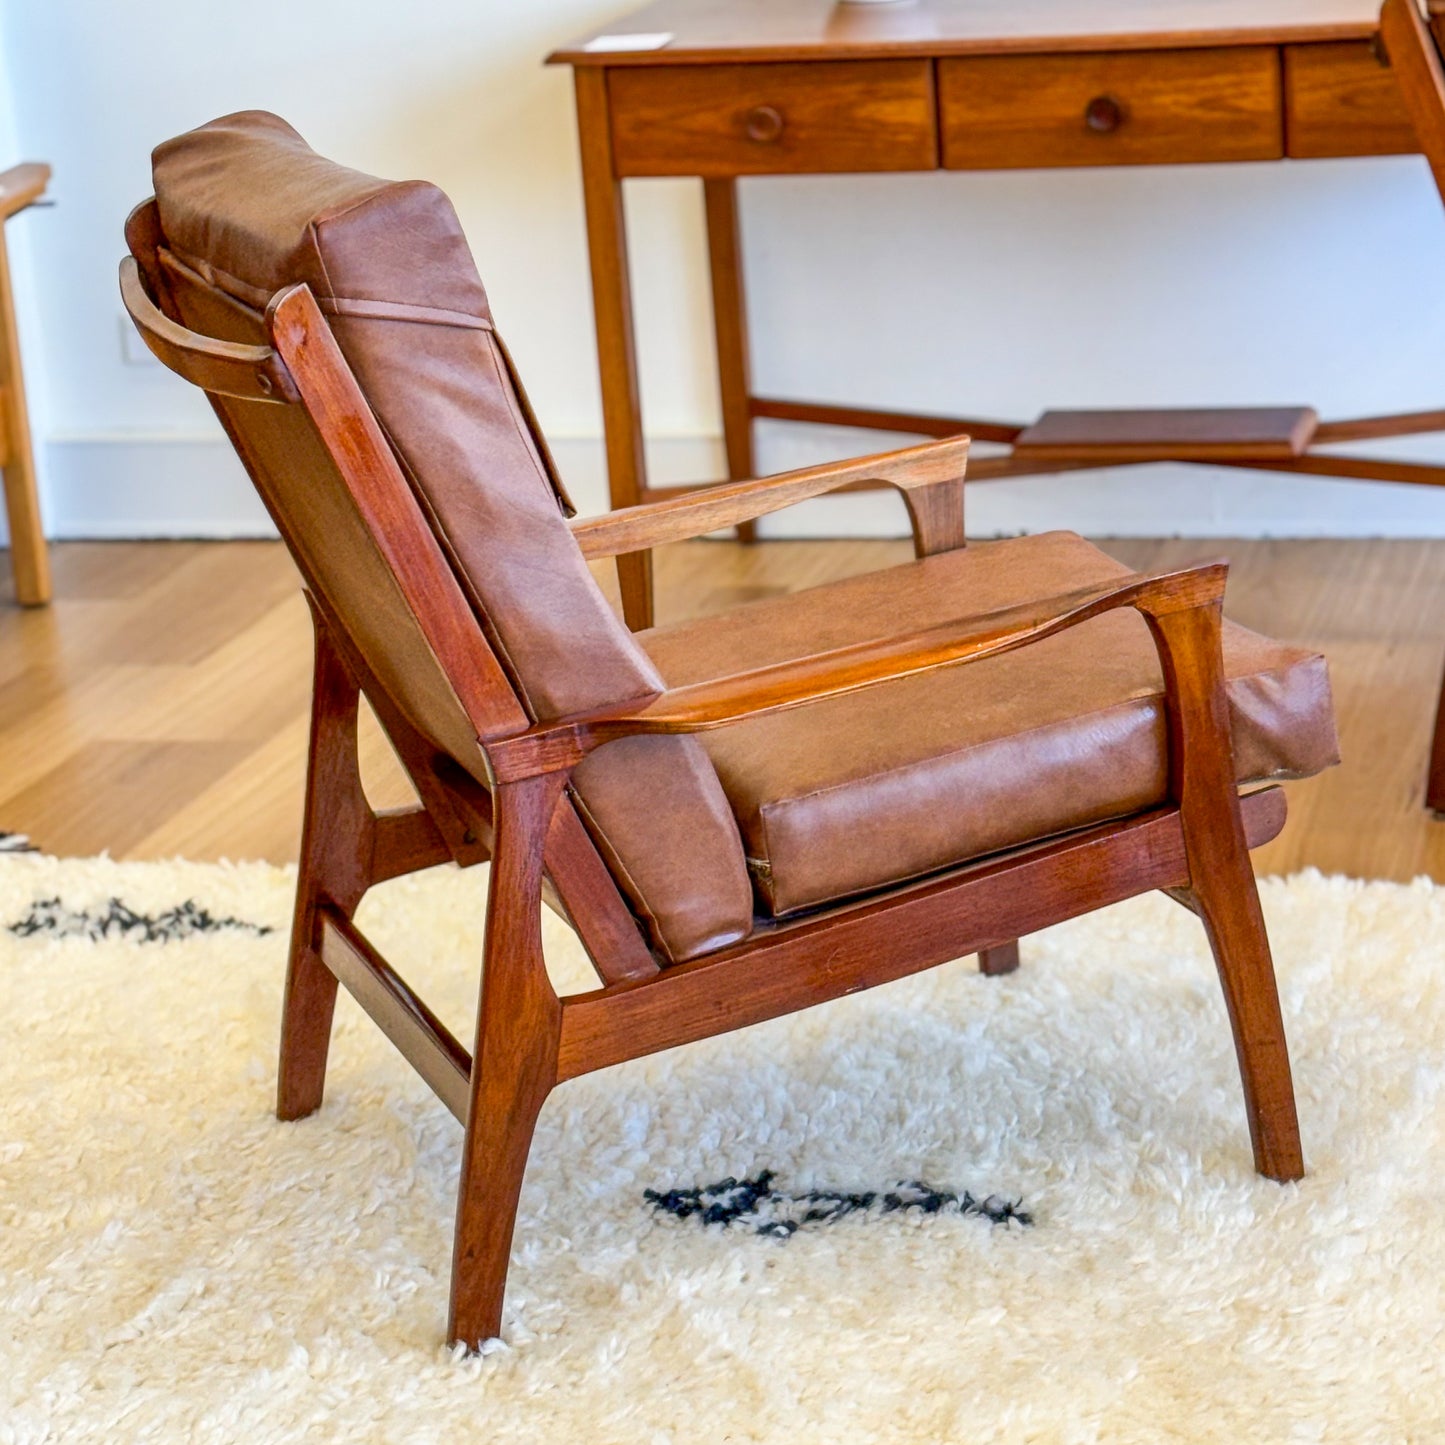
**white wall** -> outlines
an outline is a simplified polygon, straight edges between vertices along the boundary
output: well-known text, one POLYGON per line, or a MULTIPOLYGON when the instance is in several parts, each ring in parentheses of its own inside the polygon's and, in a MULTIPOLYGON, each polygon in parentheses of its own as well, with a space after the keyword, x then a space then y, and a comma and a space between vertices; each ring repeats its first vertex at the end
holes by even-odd
MULTIPOLYGON (((6 154, 51 160, 58 207, 30 213, 12 225, 51 529, 56 535, 227 534, 265 527, 198 396, 158 367, 126 363, 114 276, 125 212, 148 193, 148 151, 158 140, 226 111, 259 105, 283 113, 321 150, 377 174, 434 178, 453 195, 542 420, 584 501, 601 506, 600 427, 569 73, 540 66, 549 47, 627 12, 630 0, 250 0, 167 0, 0 0, 4 77, 0 138, 6 154)), ((1326 416, 1445 405, 1445 221, 1421 160, 1406 158, 1282 165, 753 181, 742 189, 759 391, 1027 419, 1045 405, 1313 402, 1326 416)), ((1109 532, 1445 534, 1445 497, 1407 489, 1164 468, 980 487, 971 502, 977 531, 1068 525, 1109 532)), ((698 194, 694 184, 664 181, 629 186, 647 423, 660 476, 709 475, 719 464, 698 194)), ((771 468, 873 447, 860 433, 765 426, 761 459, 771 468)), ((898 530, 896 502, 870 496, 820 505, 792 527, 898 530)), ((1398 451, 1445 458, 1434 439, 1410 439, 1398 451)))

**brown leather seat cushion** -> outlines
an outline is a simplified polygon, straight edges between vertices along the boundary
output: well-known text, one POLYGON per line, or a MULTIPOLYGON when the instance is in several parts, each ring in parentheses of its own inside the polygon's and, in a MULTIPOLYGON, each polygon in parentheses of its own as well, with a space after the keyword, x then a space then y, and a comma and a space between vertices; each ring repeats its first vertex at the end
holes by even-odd
MULTIPOLYGON (((758 892, 775 915, 786 914, 1070 829, 1148 809, 1166 798, 1166 746, 1158 656, 1143 618, 1129 608, 1010 654, 702 734, 740 824, 758 892)), ((1073 533, 1053 533, 978 546, 637 635, 670 685, 684 684, 935 625, 1103 581, 1128 570, 1073 533)), ((1339 760, 1325 659, 1226 623, 1224 649, 1238 776, 1243 781, 1309 775, 1339 760)))

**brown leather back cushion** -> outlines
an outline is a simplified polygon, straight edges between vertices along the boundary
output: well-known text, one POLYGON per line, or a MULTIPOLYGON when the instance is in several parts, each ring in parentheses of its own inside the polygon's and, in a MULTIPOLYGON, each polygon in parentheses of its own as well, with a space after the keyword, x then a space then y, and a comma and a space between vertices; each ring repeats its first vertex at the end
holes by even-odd
MULTIPOLYGON (((162 230, 174 255, 217 289, 259 310, 287 284, 310 285, 527 710, 534 718, 562 716, 659 690, 662 679, 601 596, 565 522, 562 494, 494 328, 487 300, 454 210, 442 191, 424 182, 389 183, 337 165, 315 154, 292 128, 275 116, 251 111, 219 120, 165 143, 154 153, 154 178, 162 230)), ((657 944, 673 959, 686 958, 746 935, 751 926, 752 900, 736 825, 708 757, 691 739, 645 739, 601 749, 575 775, 584 815, 657 944)))

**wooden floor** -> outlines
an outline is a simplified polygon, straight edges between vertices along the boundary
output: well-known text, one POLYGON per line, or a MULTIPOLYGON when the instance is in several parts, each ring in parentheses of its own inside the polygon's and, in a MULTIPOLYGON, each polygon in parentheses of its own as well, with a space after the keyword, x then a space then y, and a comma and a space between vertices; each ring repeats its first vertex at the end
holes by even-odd
MULTIPOLYGON (((309 684, 309 627, 294 572, 279 543, 69 543, 53 548, 57 601, 47 610, 22 611, 0 596, 0 829, 27 833, 44 849, 58 854, 291 860, 296 856, 309 684)), ((1204 542, 1132 540, 1103 545, 1138 568, 1173 565, 1223 554, 1233 558, 1228 611, 1246 625, 1318 646, 1331 662, 1345 764, 1323 778, 1290 788, 1291 820, 1281 838, 1255 856, 1261 871, 1287 872, 1306 865, 1370 877, 1445 876, 1445 827, 1421 809, 1424 768, 1445 650, 1445 542, 1355 541, 1204 542)), ((741 545, 719 542, 684 543, 659 555, 659 614, 666 621, 906 559, 905 543, 837 541, 741 545)), ((379 805, 407 801, 409 794, 381 736, 372 729, 364 743, 368 788, 379 805)))

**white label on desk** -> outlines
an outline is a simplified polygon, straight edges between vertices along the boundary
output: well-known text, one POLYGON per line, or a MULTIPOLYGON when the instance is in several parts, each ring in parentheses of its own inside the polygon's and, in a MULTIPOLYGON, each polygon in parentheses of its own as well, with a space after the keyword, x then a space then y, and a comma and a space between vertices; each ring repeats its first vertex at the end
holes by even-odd
POLYGON ((587 42, 583 48, 589 52, 616 52, 654 50, 665 47, 673 38, 673 32, 657 32, 656 33, 610 34, 597 36, 587 42))

